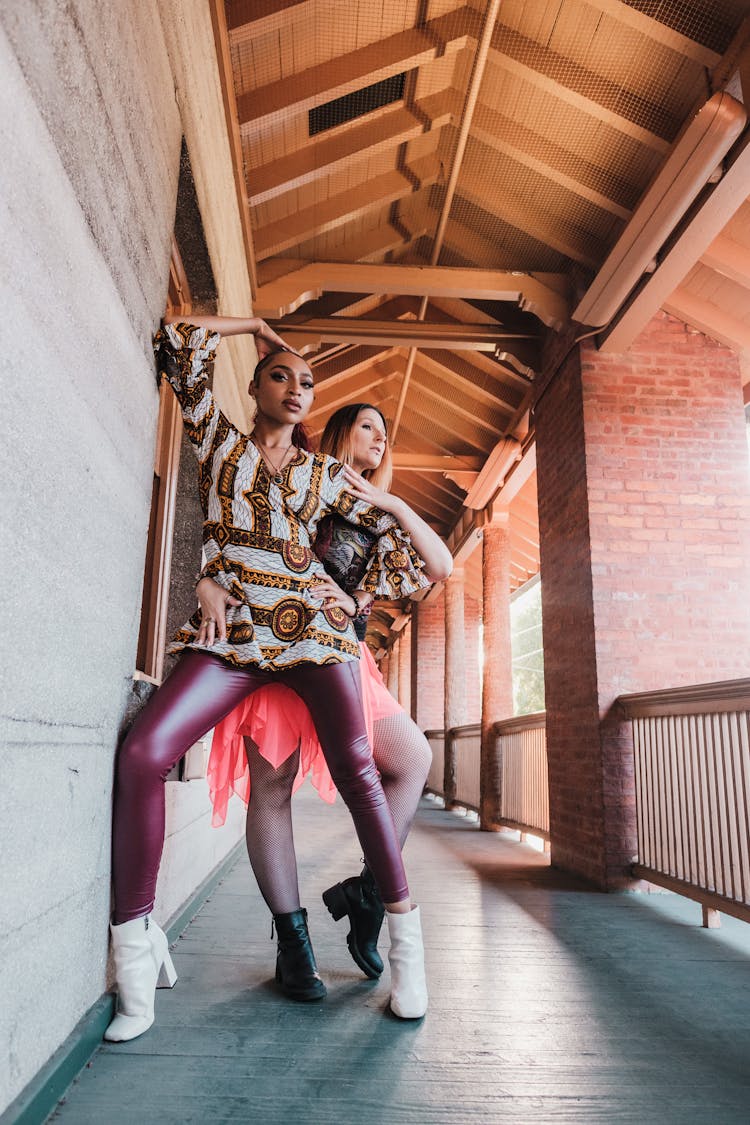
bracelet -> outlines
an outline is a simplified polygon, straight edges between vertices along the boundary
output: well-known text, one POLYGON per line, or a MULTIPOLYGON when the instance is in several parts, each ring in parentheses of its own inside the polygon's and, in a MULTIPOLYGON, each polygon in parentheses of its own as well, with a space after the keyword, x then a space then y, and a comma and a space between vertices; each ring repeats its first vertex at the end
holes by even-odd
POLYGON ((361 605, 358 599, 354 593, 350 593, 349 596, 355 604, 355 612, 352 614, 347 614, 350 618, 354 619, 362 615, 363 610, 361 605))

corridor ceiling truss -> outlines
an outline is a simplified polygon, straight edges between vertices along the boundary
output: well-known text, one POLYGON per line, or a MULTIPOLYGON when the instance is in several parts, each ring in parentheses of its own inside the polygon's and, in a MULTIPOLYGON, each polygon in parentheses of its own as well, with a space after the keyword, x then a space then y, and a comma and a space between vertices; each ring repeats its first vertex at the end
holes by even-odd
MULTIPOLYGON (((390 421, 395 457, 394 489, 443 535, 448 536, 466 511, 463 503, 493 451, 507 437, 528 448, 530 409, 544 335, 569 327, 575 308, 620 240, 649 184, 665 165, 682 130, 719 89, 742 101, 739 73, 747 66, 750 0, 538 0, 476 0, 213 0, 215 24, 256 298, 255 309, 305 352, 316 374, 315 432, 335 407, 355 400, 375 403, 390 421)), ((693 262, 688 261, 662 307, 742 352, 750 349, 750 206, 737 161, 734 204, 726 206, 721 229, 693 262)), ((538 535, 533 475, 510 506, 514 588, 538 570, 538 535)), ((747 140, 744 132, 722 165, 726 172, 747 140)))

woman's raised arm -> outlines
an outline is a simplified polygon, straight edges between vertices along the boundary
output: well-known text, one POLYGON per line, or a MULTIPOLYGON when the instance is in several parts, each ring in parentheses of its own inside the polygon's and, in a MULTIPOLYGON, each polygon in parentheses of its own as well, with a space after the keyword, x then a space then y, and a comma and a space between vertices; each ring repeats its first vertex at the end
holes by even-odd
POLYGON ((452 556, 446 545, 421 517, 404 501, 393 494, 377 488, 348 465, 344 466, 344 475, 348 489, 355 497, 391 514, 403 530, 409 534, 412 545, 424 563, 425 574, 432 583, 442 581, 449 577, 453 568, 452 556))
POLYGON ((226 336, 245 334, 254 335, 259 358, 277 350, 295 351, 263 320, 255 316, 246 318, 195 314, 188 315, 171 315, 164 318, 164 325, 183 322, 226 336))

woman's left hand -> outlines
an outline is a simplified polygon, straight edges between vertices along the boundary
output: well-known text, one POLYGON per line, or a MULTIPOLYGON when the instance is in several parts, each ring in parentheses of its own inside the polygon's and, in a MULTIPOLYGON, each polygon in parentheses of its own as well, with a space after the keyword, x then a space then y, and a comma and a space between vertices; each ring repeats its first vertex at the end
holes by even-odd
POLYGON ((344 477, 348 491, 358 499, 363 501, 384 511, 392 513, 399 503, 398 498, 392 494, 376 487, 369 481, 358 473, 350 465, 344 465, 344 477))
POLYGON ((253 332, 259 361, 268 355, 279 350, 289 351, 297 355, 301 354, 288 344, 262 319, 256 318, 257 327, 253 332))
POLYGON ((313 597, 319 598, 327 608, 340 607, 350 618, 357 614, 357 606, 353 598, 348 594, 335 582, 331 576, 327 574, 316 580, 310 587, 310 591, 313 597))

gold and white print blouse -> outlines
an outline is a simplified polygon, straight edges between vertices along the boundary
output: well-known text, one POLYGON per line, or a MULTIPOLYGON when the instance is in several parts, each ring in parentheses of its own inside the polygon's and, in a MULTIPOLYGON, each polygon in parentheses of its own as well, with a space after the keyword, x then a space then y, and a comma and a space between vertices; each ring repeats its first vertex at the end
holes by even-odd
POLYGON ((326 573, 310 546, 321 517, 332 511, 378 536, 362 585, 375 596, 398 599, 430 584, 423 573, 423 563, 392 516, 353 497, 346 489, 340 464, 328 456, 299 450, 276 483, 250 437, 239 432, 218 408, 208 384, 220 335, 188 324, 173 324, 157 332, 154 345, 159 371, 166 376, 180 402, 185 428, 199 461, 199 489, 203 512, 204 576, 212 577, 242 603, 228 609, 228 638, 208 648, 195 643, 201 620, 197 611, 177 633, 170 652, 193 648, 219 656, 233 665, 277 669, 305 662, 320 664, 358 659, 359 651, 351 620, 340 608, 324 608, 310 593, 310 585, 326 573))

